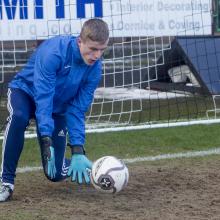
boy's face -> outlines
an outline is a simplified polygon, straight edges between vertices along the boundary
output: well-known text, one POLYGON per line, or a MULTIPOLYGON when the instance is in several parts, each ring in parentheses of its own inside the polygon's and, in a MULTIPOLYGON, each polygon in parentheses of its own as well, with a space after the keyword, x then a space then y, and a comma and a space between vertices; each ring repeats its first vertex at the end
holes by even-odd
POLYGON ((107 48, 108 40, 104 43, 102 43, 90 40, 90 39, 85 40, 87 41, 82 41, 79 37, 78 39, 78 43, 81 55, 84 61, 87 65, 93 65, 96 61, 97 60, 101 57, 105 49, 107 48))

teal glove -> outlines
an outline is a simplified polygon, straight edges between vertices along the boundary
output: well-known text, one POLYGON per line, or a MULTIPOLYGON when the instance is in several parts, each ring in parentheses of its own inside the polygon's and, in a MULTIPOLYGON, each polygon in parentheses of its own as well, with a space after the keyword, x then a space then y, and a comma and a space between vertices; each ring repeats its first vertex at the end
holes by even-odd
MULTIPOLYGON (((74 150, 71 151, 73 152, 70 165, 68 172, 68 176, 72 176, 72 181, 75 181, 82 185, 83 181, 83 176, 85 181, 88 185, 90 183, 90 179, 88 171, 89 168, 91 171, 92 166, 92 162, 83 154, 84 152, 84 150, 83 149, 83 153, 81 152, 74 153, 74 150)), ((74 147, 72 148, 74 149, 74 147)))
POLYGON ((54 149, 52 146, 49 147, 50 151, 50 159, 48 156, 47 161, 47 171, 48 175, 51 179, 55 178, 56 174, 55 158, 54 149))
POLYGON ((50 179, 51 179, 55 178, 56 174, 55 160, 55 156, 54 149, 52 146, 52 141, 50 137, 46 136, 45 136, 41 138, 41 149, 44 171, 46 176, 50 179))

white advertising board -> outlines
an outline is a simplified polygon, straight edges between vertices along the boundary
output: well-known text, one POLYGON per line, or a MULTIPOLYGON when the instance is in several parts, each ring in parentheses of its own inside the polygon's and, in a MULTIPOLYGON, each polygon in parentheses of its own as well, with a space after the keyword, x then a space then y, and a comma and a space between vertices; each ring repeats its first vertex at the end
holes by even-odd
POLYGON ((21 1, 17 0, 1 0, 0 9, 0 40, 18 40, 41 39, 60 34, 78 34, 81 26, 85 20, 94 16, 102 18, 107 21, 110 27, 112 36, 160 36, 183 35, 207 35, 211 34, 211 5, 210 0, 121 0, 49 0, 45 1, 41 0, 29 1, 25 0, 21 1))

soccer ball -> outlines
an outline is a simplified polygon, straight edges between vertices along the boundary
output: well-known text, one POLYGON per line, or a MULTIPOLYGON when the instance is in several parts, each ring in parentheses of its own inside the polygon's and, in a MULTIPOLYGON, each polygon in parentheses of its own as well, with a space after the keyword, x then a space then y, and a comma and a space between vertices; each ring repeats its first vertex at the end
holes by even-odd
POLYGON ((127 184, 128 183, 129 175, 128 169, 124 163, 120 160, 115 157, 111 156, 104 156, 95 161, 93 164, 90 176, 91 178, 91 182, 96 189, 102 192, 107 193, 116 193, 122 190, 127 184))

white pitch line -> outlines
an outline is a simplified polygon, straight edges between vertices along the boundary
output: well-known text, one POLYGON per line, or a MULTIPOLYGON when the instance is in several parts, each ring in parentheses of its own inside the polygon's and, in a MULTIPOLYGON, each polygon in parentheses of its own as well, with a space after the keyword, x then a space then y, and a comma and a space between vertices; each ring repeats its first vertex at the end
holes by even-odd
POLYGON ((153 161, 167 159, 185 158, 199 157, 211 155, 216 155, 220 154, 220 148, 215 148, 213 149, 212 149, 204 151, 191 151, 182 153, 166 154, 154 156, 144 157, 139 157, 128 159, 127 159, 122 160, 126 163, 131 163, 147 161, 153 161))
POLYGON ((42 170, 43 168, 39 166, 40 167, 26 167, 18 168, 16 169, 16 173, 24 173, 36 171, 42 170))
MULTIPOLYGON (((169 159, 184 158, 200 157, 212 155, 219 155, 220 153, 220 148, 213 148, 213 149, 201 151, 190 151, 182 153, 166 154, 154 156, 143 157, 139 157, 127 159, 123 159, 124 162, 128 164, 131 163, 149 161, 153 161, 169 159)), ((29 167, 17 168, 17 173, 24 173, 29 172, 42 170, 42 167, 38 166, 40 167, 29 167)))

